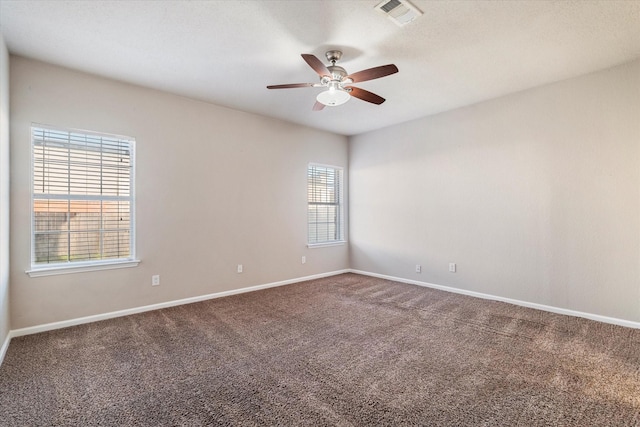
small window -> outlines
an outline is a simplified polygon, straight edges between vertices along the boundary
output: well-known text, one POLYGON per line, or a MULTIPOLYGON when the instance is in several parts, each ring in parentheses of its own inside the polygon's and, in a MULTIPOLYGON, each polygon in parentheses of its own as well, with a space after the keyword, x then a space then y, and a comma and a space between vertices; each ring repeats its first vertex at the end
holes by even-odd
POLYGON ((32 132, 32 270, 110 264, 134 260, 134 139, 130 138, 103 134, 63 130, 34 126, 32 132))
POLYGON ((338 167, 310 164, 308 168, 308 246, 344 243, 344 220, 343 197, 343 169, 338 167))

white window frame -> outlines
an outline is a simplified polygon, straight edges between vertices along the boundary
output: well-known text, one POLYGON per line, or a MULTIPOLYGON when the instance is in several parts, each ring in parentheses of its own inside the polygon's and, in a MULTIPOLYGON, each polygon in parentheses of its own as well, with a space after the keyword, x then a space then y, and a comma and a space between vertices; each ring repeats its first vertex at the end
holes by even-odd
MULTIPOLYGON (((136 267, 141 261, 136 258, 135 217, 135 165, 136 161, 135 150, 135 139, 131 137, 98 132, 75 129, 68 129, 47 125, 32 123, 30 130, 30 183, 31 203, 30 210, 31 268, 25 272, 31 277, 35 277, 64 274, 132 267, 136 267), (119 200, 129 201, 130 230, 129 256, 125 258, 119 258, 82 261, 69 261, 57 263, 45 264, 35 263, 35 236, 34 201, 43 197, 34 193, 34 172, 35 168, 34 143, 34 133, 36 129, 79 134, 125 140, 129 142, 131 161, 129 197, 120 196, 119 200)), ((107 196, 86 195, 81 197, 74 196, 70 197, 58 196, 54 198, 61 200, 91 200, 100 201, 113 199, 107 196)))
POLYGON ((331 246, 344 245, 346 242, 346 222, 344 202, 344 168, 338 166, 316 163, 309 163, 307 167, 307 247, 311 248, 331 246), (336 239, 315 242, 311 242, 311 237, 309 231, 311 223, 311 218, 309 206, 313 204, 317 205, 318 203, 309 200, 309 181, 311 168, 315 168, 334 169, 338 174, 338 190, 339 196, 336 204, 332 204, 338 206, 338 216, 335 222, 337 233, 336 239))

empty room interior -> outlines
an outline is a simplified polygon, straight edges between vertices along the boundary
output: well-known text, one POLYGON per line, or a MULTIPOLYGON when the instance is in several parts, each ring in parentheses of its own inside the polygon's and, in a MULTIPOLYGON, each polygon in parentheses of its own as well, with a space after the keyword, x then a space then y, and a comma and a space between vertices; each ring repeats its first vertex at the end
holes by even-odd
POLYGON ((443 1, 415 0, 299 1, 0 1, 0 426, 101 425, 203 425, 640 426, 640 1, 443 1))

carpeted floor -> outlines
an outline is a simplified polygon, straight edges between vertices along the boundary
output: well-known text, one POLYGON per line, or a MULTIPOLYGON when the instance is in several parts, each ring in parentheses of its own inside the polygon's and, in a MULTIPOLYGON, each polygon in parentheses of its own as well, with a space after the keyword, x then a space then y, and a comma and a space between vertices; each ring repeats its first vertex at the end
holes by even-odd
POLYGON ((0 372, 0 426, 198 426, 202 425, 361 426, 636 426, 640 425, 640 330, 621 327, 352 274, 333 277, 140 314, 13 339, 0 372))

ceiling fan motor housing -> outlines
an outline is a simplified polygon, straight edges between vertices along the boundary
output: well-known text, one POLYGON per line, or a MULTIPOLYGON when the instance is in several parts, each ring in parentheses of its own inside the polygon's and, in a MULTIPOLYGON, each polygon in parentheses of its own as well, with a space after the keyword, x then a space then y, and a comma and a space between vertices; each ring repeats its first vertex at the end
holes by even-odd
POLYGON ((327 68, 331 73, 333 81, 334 80, 342 81, 344 77, 348 76, 346 70, 342 67, 334 65, 332 65, 327 67, 327 68))

